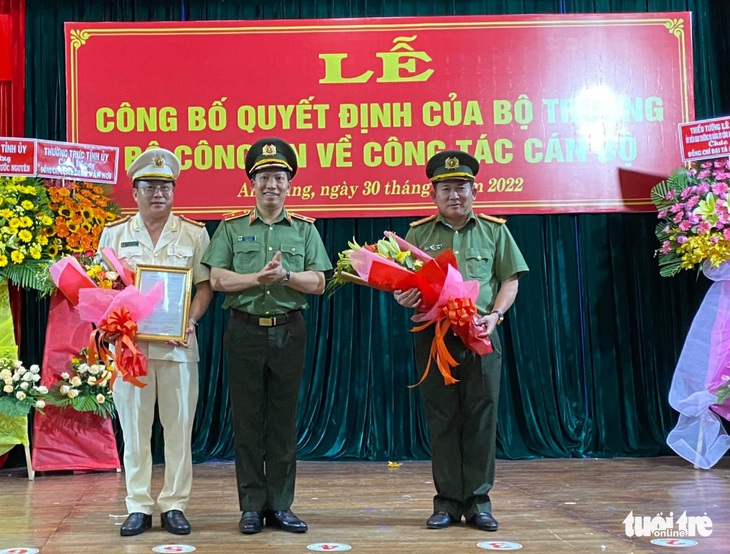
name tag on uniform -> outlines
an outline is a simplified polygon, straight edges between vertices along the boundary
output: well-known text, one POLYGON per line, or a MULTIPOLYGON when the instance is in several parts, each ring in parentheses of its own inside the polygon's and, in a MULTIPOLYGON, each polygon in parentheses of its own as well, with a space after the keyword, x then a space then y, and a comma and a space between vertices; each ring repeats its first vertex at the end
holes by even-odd
POLYGON ((122 248, 127 247, 139 246, 139 241, 129 241, 127 242, 122 242, 121 245, 122 248))
POLYGON ((238 242, 255 242, 257 241, 257 237, 255 236, 238 236, 237 238, 238 242))
POLYGON ((431 251, 440 250, 444 247, 443 246, 442 244, 433 244, 427 246, 423 248, 423 251, 431 251))

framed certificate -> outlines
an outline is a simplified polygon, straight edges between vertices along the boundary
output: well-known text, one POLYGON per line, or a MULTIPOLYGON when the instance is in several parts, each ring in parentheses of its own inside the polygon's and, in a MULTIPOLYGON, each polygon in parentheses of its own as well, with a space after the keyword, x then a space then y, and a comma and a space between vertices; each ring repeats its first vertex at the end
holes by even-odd
POLYGON ((157 283, 162 282, 164 289, 163 301, 153 314, 138 323, 138 330, 137 337, 142 340, 155 341, 185 341, 187 337, 187 332, 192 285, 192 269, 186 268, 146 265, 137 265, 135 279, 135 286, 143 293, 149 292, 157 283))

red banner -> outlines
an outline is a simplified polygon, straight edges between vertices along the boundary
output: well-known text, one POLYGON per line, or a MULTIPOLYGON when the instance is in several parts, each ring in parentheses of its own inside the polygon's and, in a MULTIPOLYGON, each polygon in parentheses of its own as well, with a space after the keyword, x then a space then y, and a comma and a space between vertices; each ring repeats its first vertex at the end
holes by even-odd
POLYGON ((22 139, 7 137, 0 137, 0 175, 24 176, 34 176, 36 172, 35 154, 36 150, 36 141, 32 139, 22 139))
POLYGON ((24 176, 37 176, 45 178, 75 180, 109 184, 116 184, 118 170, 118 147, 112 147, 81 144, 33 139, 19 139, 8 137, 0 137, 0 175, 24 176))
POLYGON ((679 138, 682 161, 687 162, 698 160, 716 158, 730 155, 730 117, 724 117, 698 121, 679 125, 679 138))
POLYGON ((37 140, 36 156, 37 174, 40 177, 75 180, 108 184, 115 184, 117 180, 118 160, 118 147, 112 147, 49 141, 37 140))
MULTIPOLYGON (((694 119, 690 13, 666 13, 385 18, 369 19, 131 23, 66 23, 68 139, 120 146, 125 167, 152 142, 175 151, 184 165, 175 200, 176 211, 208 219, 255 204, 244 170, 244 157, 250 143, 267 136, 280 136, 294 145, 301 166, 286 202, 291 210, 327 217, 422 215, 433 211, 424 165, 432 153, 446 149, 465 149, 481 161, 476 207, 496 214, 605 211, 653 211, 649 190, 679 163, 676 125, 694 119)), ((127 179, 115 198, 125 208, 135 208, 127 179)))

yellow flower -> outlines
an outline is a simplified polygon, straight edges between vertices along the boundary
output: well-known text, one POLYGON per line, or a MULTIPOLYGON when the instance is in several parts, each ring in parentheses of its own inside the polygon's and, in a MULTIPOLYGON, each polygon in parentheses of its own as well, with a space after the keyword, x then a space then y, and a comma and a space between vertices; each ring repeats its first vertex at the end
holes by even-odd
POLYGON ((0 210, 0 216, 3 218, 7 219, 12 217, 13 215, 13 211, 10 209, 6 209, 0 210))
POLYGON ((33 234, 26 229, 22 229, 18 234, 18 237, 24 242, 30 242, 33 238, 33 234))
POLYGON ((51 225, 53 223, 53 219, 47 215, 43 215, 41 218, 41 221, 42 225, 47 226, 51 225))
POLYGON ((6 255, 2 254, 0 254, 0 267, 4 267, 7 266, 8 262, 8 259, 6 255))
POLYGON ((11 253, 11 258, 14 263, 18 264, 22 263, 25 257, 23 253, 19 251, 16 250, 11 253))
POLYGON ((20 225, 20 219, 16 217, 11 217, 8 222, 8 226, 14 229, 17 229, 20 225))
POLYGON ((33 225, 33 221, 30 217, 26 216, 24 216, 20 218, 20 226, 23 227, 30 227, 33 225))
POLYGON ((44 246, 48 244, 48 239, 45 235, 41 235, 37 237, 37 242, 42 246, 44 246))
POLYGON ((1 207, 4 201, 4 198, 0 196, 0 205, 1 207))
POLYGON ((28 249, 30 254, 33 259, 40 259, 41 257, 41 251, 40 247, 36 246, 32 246, 28 249))
POLYGON ((34 204, 31 201, 27 200, 23 200, 21 203, 21 207, 25 209, 26 210, 31 210, 34 208, 34 204))

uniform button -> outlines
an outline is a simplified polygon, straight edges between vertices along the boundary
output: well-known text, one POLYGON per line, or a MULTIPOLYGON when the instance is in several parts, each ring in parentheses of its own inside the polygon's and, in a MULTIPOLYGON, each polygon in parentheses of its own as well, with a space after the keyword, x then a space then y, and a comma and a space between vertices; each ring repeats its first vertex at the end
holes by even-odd
POLYGON ((454 254, 457 255, 459 254, 459 251, 454 251, 454 254))
POLYGON ((268 289, 266 292, 266 294, 270 294, 271 293, 268 289))
POLYGON ((481 260, 482 258, 479 254, 477 257, 477 260, 481 260))
POLYGON ((269 251, 273 250, 273 247, 269 246, 268 249, 269 251))
POLYGON ((270 226, 269 229, 272 230, 273 230, 273 226, 270 226))
POLYGON ((296 248, 291 248, 292 253, 293 252, 296 252, 296 248))
POLYGON ((456 233, 454 234, 457 234, 458 236, 459 232, 458 230, 454 232, 456 233))
POLYGON ((270 313, 271 312, 267 311, 266 310, 265 315, 269 315, 270 313))

